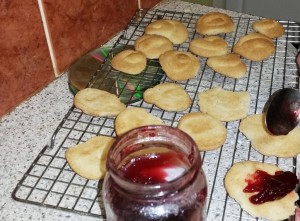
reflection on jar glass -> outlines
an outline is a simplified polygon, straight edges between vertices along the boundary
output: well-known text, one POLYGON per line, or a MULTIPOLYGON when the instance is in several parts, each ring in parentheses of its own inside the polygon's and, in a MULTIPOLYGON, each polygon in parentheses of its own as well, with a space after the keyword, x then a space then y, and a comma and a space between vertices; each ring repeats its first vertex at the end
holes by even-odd
POLYGON ((118 138, 109 151, 107 162, 107 172, 103 186, 103 198, 106 214, 107 221, 197 221, 205 220, 206 214, 207 185, 204 173, 201 167, 201 158, 197 146, 190 136, 178 129, 168 126, 154 125, 137 128, 130 131, 118 138))

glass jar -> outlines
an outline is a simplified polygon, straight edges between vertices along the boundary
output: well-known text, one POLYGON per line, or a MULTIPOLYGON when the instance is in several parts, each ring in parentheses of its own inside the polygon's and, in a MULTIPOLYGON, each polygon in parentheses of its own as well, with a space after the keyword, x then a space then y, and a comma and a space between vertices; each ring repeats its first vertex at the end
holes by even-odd
POLYGON ((117 139, 109 151, 107 161, 107 173, 104 180, 103 187, 103 198, 106 214, 107 221, 197 221, 205 220, 206 214, 207 182, 203 171, 201 167, 201 156, 195 143, 189 135, 179 129, 168 126, 158 125, 151 125, 133 129, 117 139))

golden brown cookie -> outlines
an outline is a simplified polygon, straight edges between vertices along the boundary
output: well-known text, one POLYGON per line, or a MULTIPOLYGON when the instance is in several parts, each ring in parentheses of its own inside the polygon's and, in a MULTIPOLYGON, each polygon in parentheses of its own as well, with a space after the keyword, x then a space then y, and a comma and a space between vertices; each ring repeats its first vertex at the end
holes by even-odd
POLYGON ((250 140, 253 147, 255 149, 263 155, 281 157, 292 157, 297 156, 300 152, 300 130, 299 126, 294 129, 287 135, 276 136, 269 133, 265 125, 265 114, 255 114, 247 117, 242 120, 238 129, 250 140))
POLYGON ((144 70, 145 70, 147 62, 147 58, 146 57, 142 52, 129 49, 127 49, 122 51, 117 54, 112 58, 111 63, 112 67, 117 70, 125 73, 135 75, 139 74, 144 70))
POLYGON ((262 218, 269 220, 276 221, 288 219, 290 216, 294 214, 296 208, 295 201, 297 201, 298 197, 297 193, 294 191, 291 192, 284 197, 278 200, 267 202, 260 204, 256 205, 250 202, 249 197, 255 193, 244 193, 243 190, 247 185, 245 179, 249 178, 253 174, 258 170, 266 171, 269 174, 274 175, 276 171, 282 170, 276 166, 276 165, 251 161, 244 161, 235 164, 230 168, 225 177, 224 182, 225 188, 229 195, 229 196, 233 198, 240 204, 241 208, 248 212, 251 216, 262 218))
POLYGON ((97 136, 93 137, 84 143, 79 144, 66 150, 65 156, 67 161, 72 169, 79 175, 87 179, 92 179, 97 180, 103 178, 106 172, 106 164, 107 154, 112 144, 115 140, 114 138, 105 136, 97 136))
POLYGON ((208 114, 212 116, 221 121, 232 121, 241 119, 247 116, 250 108, 250 96, 249 92, 238 92, 228 91, 218 87, 199 93, 198 96, 199 100, 198 104, 200 108, 200 111, 208 114))
POLYGON ((232 54, 227 54, 219 56, 211 57, 207 59, 207 65, 215 71, 220 74, 233 78, 240 78, 244 76, 245 76, 247 68, 245 63, 241 60, 239 55, 231 53, 232 54))
POLYGON ((163 36, 157 35, 150 35, 146 34, 144 35, 139 37, 135 42, 135 49, 136 51, 140 51, 145 54, 147 58, 151 59, 155 59, 159 58, 159 56, 167 51, 173 50, 173 45, 171 41, 167 38, 163 36))
POLYGON ((180 81, 187 80, 196 76, 200 67, 200 62, 197 57, 192 54, 188 52, 178 51, 167 51, 166 53, 162 54, 159 58, 159 62, 166 74, 171 80, 176 81, 180 81))
POLYGON ((192 101, 190 97, 186 91, 179 85, 175 83, 171 83, 165 82, 166 83, 159 84, 152 88, 147 89, 144 93, 143 96, 144 100, 148 103, 153 104, 162 109, 168 111, 181 111, 185 110, 191 105, 192 101))
POLYGON ((94 116, 115 116, 120 113, 120 112, 126 108, 125 104, 122 103, 117 96, 108 92, 101 90, 93 88, 86 88, 82 90, 81 90, 75 95, 74 100, 74 105, 85 113, 94 116))
POLYGON ((178 128, 184 131, 192 137, 196 143, 200 151, 207 151, 214 150, 218 148, 223 145, 226 139, 227 135, 227 131, 223 123, 209 115, 204 113, 198 112, 189 113, 182 116, 178 124, 178 128))
POLYGON ((199 33, 203 35, 215 35, 223 33, 229 33, 233 31, 234 29, 234 24, 231 18, 231 17, 226 14, 219 12, 210 12, 203 15, 197 20, 195 30, 199 33))
POLYGON ((270 38, 276 38, 282 36, 285 32, 285 30, 283 26, 275 20, 273 19, 261 19, 263 20, 259 20, 253 23, 252 27, 255 31, 260 33, 270 38))
POLYGON ((161 35, 169 39, 172 43, 176 44, 180 44, 185 42, 187 40, 188 36, 188 30, 186 26, 181 22, 177 20, 174 20, 163 19, 152 22, 148 25, 145 30, 145 34, 152 34, 161 35))
POLYGON ((141 126, 152 125, 159 125, 163 124, 163 121, 159 118, 155 116, 148 112, 143 108, 131 107, 133 108, 128 108, 120 113, 116 118, 115 121, 115 130, 117 135, 119 136, 130 130, 141 126))
POLYGON ((233 48, 233 52, 238 54, 250 60, 255 61, 261 61, 268 58, 269 57, 275 52, 275 46, 271 39, 261 34, 257 33, 252 33, 241 37, 238 41, 234 46, 233 48))
POLYGON ((196 38, 191 41, 189 46, 189 50, 193 53, 200 56, 204 57, 208 57, 219 56, 227 54, 228 49, 228 45, 226 41, 222 38, 218 36, 206 36, 208 37, 200 38, 196 38))

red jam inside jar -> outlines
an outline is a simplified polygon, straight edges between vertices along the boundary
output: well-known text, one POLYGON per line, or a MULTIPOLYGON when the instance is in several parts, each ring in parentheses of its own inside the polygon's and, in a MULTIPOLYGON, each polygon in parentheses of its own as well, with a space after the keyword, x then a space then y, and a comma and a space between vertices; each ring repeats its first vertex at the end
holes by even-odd
POLYGON ((125 134, 116 141, 108 154, 107 165, 107 173, 103 185, 103 198, 107 221, 196 221, 200 221, 205 220, 206 212, 207 185, 204 173, 201 167, 201 157, 197 147, 193 140, 186 134, 179 129, 167 126, 158 125, 156 126, 148 126, 135 129, 125 134))
POLYGON ((257 170, 256 172, 246 179, 247 185, 243 191, 246 193, 256 193, 249 198, 250 202, 254 204, 261 204, 265 202, 277 200, 282 198, 295 189, 298 182, 297 176, 293 173, 289 171, 276 171, 274 175, 271 175, 266 172, 261 170, 257 170))
POLYGON ((120 168, 121 176, 135 183, 148 184, 156 184, 169 182, 174 180, 178 178, 188 170, 190 164, 187 158, 182 154, 178 153, 174 151, 165 150, 164 152, 147 154, 139 156, 133 158, 128 162, 120 168))

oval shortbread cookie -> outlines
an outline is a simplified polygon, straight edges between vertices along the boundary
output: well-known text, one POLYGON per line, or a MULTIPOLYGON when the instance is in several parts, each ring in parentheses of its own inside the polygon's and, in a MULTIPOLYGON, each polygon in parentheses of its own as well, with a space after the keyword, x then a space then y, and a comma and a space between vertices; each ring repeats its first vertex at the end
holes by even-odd
POLYGON ((168 111, 181 111, 185 110, 191 105, 192 101, 190 97, 186 91, 179 85, 175 83, 170 83, 166 82, 155 86, 155 87, 147 89, 144 93, 143 96, 145 102, 153 104, 162 109, 168 111))
POLYGON ((159 125, 163 124, 163 121, 159 118, 146 111, 145 109, 141 108, 134 107, 132 108, 128 108, 120 113, 116 118, 115 121, 115 130, 117 135, 119 136, 130 130, 141 126, 152 125, 159 125))
POLYGON ((208 36, 204 38, 196 38, 191 41, 189 46, 189 50, 193 53, 200 56, 204 57, 208 57, 219 56, 227 54, 228 48, 228 43, 222 38, 218 36, 208 36))
POLYGON ((246 73, 247 67, 246 69, 246 64, 241 60, 239 55, 235 54, 227 54, 219 56, 211 57, 207 59, 207 65, 215 71, 226 76, 234 78, 239 78, 243 77, 246 73))
POLYGON ((163 19, 152 22, 148 25, 145 30, 145 34, 154 34, 163 36, 169 39, 172 43, 176 44, 180 44, 185 42, 187 40, 188 36, 188 30, 185 25, 181 22, 177 20, 174 20, 163 19))
POLYGON ((233 31, 234 29, 234 24, 231 18, 231 17, 226 14, 219 12, 210 12, 204 15, 203 15, 198 19, 196 23, 196 27, 195 27, 197 32, 203 35, 216 35, 222 33, 229 33, 233 31))
POLYGON ((145 55, 142 52, 129 49, 127 49, 122 51, 117 54, 112 58, 111 63, 112 67, 117 70, 125 73, 135 75, 139 74, 144 70, 145 70, 147 63, 147 59, 145 55))
POLYGON ((145 54, 147 58, 152 59, 158 59, 160 55, 166 52, 167 51, 173 50, 173 45, 171 41, 167 38, 163 36, 157 35, 149 35, 145 34, 137 39, 135 42, 135 49, 136 51, 140 51, 145 54))
POLYGON ((249 92, 234 92, 225 90, 221 88, 217 87, 217 88, 210 89, 204 92, 199 93, 198 96, 199 99, 198 104, 200 108, 200 111, 208 114, 212 116, 221 121, 232 121, 241 119, 247 116, 250 108, 250 96, 249 92))
POLYGON ((238 129, 250 140, 253 147, 255 149, 263 155, 281 157, 292 157, 297 156, 300 152, 300 130, 299 126, 294 129, 287 135, 276 136, 269 133, 265 125, 265 114, 255 114, 247 117, 242 120, 238 129))
POLYGON ((106 160, 108 151, 110 147, 115 140, 114 138, 105 136, 97 136, 93 137, 84 143, 79 144, 66 150, 65 156, 67 161, 72 169, 79 175, 87 179, 92 179, 97 180, 103 178, 106 172, 106 160))
POLYGON ((268 58, 269 57, 273 54, 275 50, 275 46, 271 39, 261 34, 257 33, 252 33, 241 37, 238 41, 233 47, 233 52, 238 54, 250 60, 255 61, 261 61, 268 58))
POLYGON ((182 130, 188 134, 193 138, 197 145, 200 151, 207 151, 216 149, 222 146, 226 139, 227 135, 227 131, 223 123, 207 114, 199 112, 190 113, 186 114, 180 119, 178 124, 178 128, 182 130))
POLYGON ((117 96, 108 92, 101 90, 93 88, 86 88, 82 90, 81 90, 75 95, 74 100, 74 104, 77 108, 82 110, 85 113, 94 116, 115 116, 120 113, 120 112, 126 108, 125 104, 122 103, 117 96))
POLYGON ((162 54, 159 58, 159 62, 161 65, 167 76, 172 80, 176 81, 180 81, 187 80, 196 76, 200 67, 200 62, 197 57, 192 54, 188 52, 178 51, 167 51, 166 53, 162 54))
POLYGON ((297 201, 298 197, 297 193, 294 191, 291 192, 284 197, 278 200, 267 202, 257 205, 250 203, 249 197, 255 193, 244 193, 243 190, 247 185, 245 179, 249 176, 253 174, 258 170, 264 171, 272 175, 274 175, 276 171, 281 171, 276 165, 270 164, 251 161, 243 161, 235 164, 230 168, 225 177, 224 182, 227 193, 228 192, 229 196, 233 198, 240 204, 241 208, 248 212, 248 213, 254 217, 258 217, 274 221, 284 220, 289 218, 290 216, 294 214, 296 208, 295 201, 297 201))
POLYGON ((279 23, 273 19, 264 19, 254 22, 252 26, 254 30, 270 38, 276 38, 282 36, 285 32, 285 30, 283 26, 279 23))

